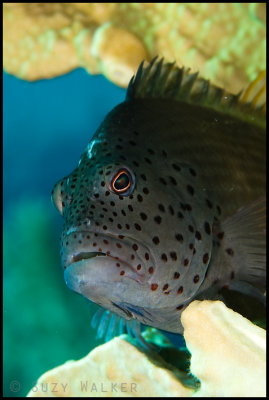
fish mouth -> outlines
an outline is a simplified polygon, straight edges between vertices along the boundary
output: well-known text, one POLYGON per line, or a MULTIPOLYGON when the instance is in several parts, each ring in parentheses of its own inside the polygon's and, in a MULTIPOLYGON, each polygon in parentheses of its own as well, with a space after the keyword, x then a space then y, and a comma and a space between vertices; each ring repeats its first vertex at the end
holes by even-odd
MULTIPOLYGON (((100 256, 108 256, 105 253, 101 252, 80 252, 78 253, 77 253, 72 256, 70 264, 68 266, 72 264, 80 261, 86 259, 88 259, 100 256)), ((67 266, 64 267, 67 268, 67 266)))

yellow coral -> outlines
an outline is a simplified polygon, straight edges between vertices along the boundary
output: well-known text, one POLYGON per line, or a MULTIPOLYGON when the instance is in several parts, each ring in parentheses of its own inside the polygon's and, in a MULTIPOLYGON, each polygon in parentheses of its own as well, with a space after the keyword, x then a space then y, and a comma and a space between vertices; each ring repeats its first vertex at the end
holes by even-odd
POLYGON ((265 3, 4 3, 4 19, 3 23, 4 33, 4 69, 8 72, 27 80, 33 80, 60 75, 80 66, 84 67, 92 74, 101 73, 118 85, 126 87, 142 59, 151 60, 155 55, 164 56, 168 62, 176 60, 178 64, 190 66, 194 70, 199 70, 202 76, 209 79, 231 91, 236 92, 253 80, 260 70, 265 69, 266 56, 265 51, 265 3))
POLYGON ((200 388, 190 383, 189 377, 186 373, 166 364, 158 355, 148 357, 133 345, 124 341, 122 337, 115 338, 109 342, 96 348, 83 359, 76 361, 70 361, 46 373, 40 377, 35 387, 29 392, 28 397, 44 397, 96 396, 117 397, 121 396, 138 397, 144 396, 149 397, 169 396, 192 397, 264 397, 266 393, 266 331, 256 326, 239 314, 228 308, 220 301, 194 301, 182 312, 182 321, 184 328, 184 335, 188 348, 192 353, 190 370, 201 382, 200 388), (118 392, 112 391, 112 383, 117 383, 118 392), (121 386, 124 382, 123 391, 121 386))

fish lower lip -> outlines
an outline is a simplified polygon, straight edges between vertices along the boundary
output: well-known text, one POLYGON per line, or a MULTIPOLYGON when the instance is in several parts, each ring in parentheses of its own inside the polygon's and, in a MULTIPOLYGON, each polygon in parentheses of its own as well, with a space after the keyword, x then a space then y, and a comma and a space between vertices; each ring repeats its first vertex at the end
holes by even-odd
POLYGON ((93 258, 99 256, 106 256, 106 254, 101 252, 81 252, 72 256, 72 262, 70 263, 75 263, 84 259, 88 259, 93 258))

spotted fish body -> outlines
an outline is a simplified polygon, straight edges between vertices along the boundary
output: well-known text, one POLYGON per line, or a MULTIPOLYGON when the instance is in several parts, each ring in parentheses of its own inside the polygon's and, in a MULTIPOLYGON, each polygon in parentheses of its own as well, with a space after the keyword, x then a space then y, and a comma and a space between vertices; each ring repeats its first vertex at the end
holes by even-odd
POLYGON ((141 66, 129 86, 126 100, 110 112, 95 134, 82 155, 77 168, 67 177, 56 184, 53 191, 53 198, 65 221, 62 237, 61 254, 66 284, 72 289, 105 308, 127 319, 136 319, 145 324, 172 332, 181 332, 180 313, 195 297, 213 298, 221 287, 229 286, 233 289, 259 296, 262 291, 265 274, 264 204, 265 190, 265 136, 262 117, 251 106, 239 104, 237 96, 231 95, 183 69, 154 59, 146 69, 141 66))

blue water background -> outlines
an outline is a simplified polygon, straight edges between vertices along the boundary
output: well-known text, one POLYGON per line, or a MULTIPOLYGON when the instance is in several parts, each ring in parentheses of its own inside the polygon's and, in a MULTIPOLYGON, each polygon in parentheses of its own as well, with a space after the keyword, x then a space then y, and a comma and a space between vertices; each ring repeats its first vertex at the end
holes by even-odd
POLYGON ((70 73, 54 79, 28 82, 16 78, 3 72, 3 178, 4 266, 4 396, 25 396, 40 375, 70 359, 78 359, 85 356, 92 348, 99 344, 89 323, 95 310, 95 305, 68 289, 64 283, 59 256, 59 237, 63 220, 52 204, 50 198, 51 189, 56 181, 68 174, 75 168, 82 152, 107 113, 125 99, 125 90, 115 86, 102 76, 91 76, 82 69, 77 69, 70 73))

